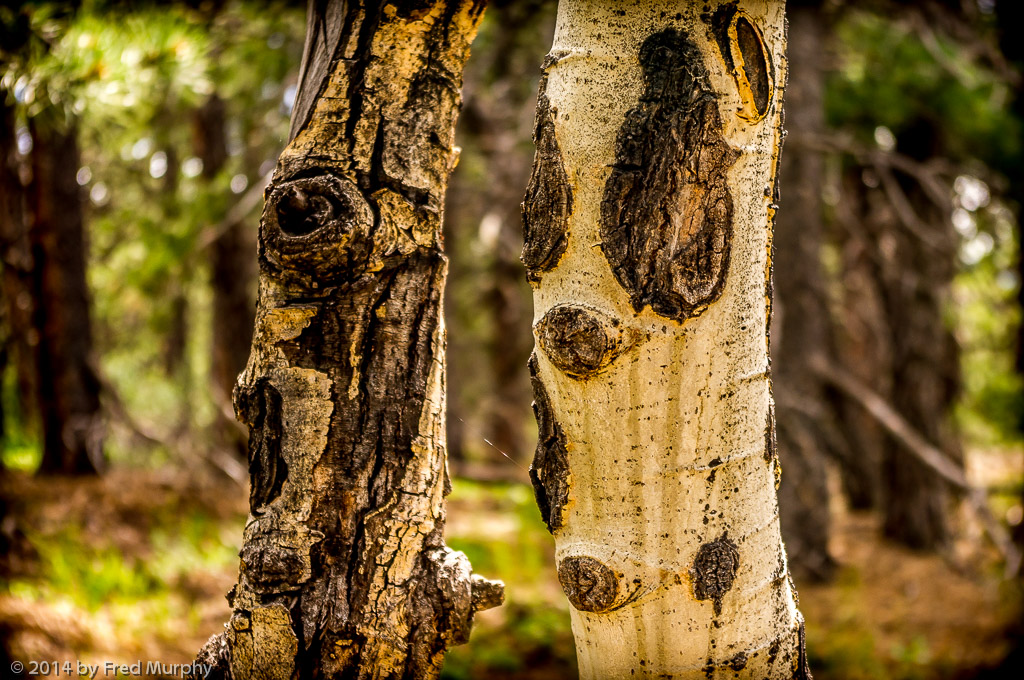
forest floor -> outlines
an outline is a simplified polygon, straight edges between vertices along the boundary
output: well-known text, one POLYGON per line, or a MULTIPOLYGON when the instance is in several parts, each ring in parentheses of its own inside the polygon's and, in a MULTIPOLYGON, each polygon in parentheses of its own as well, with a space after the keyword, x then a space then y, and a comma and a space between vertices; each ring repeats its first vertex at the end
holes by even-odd
MULTIPOLYGON (((10 577, 6 592, 0 592, 0 630, 15 660, 136 663, 190 663, 197 649, 226 622, 229 612, 224 596, 236 578, 238 542, 246 515, 246 494, 241 488, 200 482, 178 473, 117 470, 100 479, 77 481, 37 478, 14 472, 4 478, 2 493, 10 505, 1 529, 16 542, 9 554, 10 577)), ((1005 631, 1019 613, 1017 591, 1001 581, 998 563, 969 521, 963 521, 957 547, 947 556, 919 554, 881 540, 877 516, 834 508, 833 553, 840 565, 833 582, 823 585, 798 584, 807 625, 807 647, 817 680, 876 678, 915 679, 974 677, 976 670, 997 664, 1011 648, 1005 631)), ((575 678, 575 661, 567 607, 553 573, 553 547, 526 484, 484 484, 456 478, 449 506, 449 544, 467 553, 478 573, 506 580, 507 605, 478 615, 471 642, 448 655, 446 679, 575 678)))

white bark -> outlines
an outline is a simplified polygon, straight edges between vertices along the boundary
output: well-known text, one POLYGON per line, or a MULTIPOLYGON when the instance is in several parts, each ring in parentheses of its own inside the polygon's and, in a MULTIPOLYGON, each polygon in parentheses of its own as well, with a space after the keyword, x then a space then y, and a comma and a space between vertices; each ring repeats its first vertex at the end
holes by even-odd
MULTIPOLYGON (((779 529, 767 334, 774 182, 781 139, 781 94, 786 75, 784 1, 672 2, 665 0, 560 0, 554 42, 542 84, 563 172, 537 169, 526 200, 528 251, 537 229, 537 195, 563 175, 570 189, 563 247, 551 247, 548 259, 523 253, 533 280, 538 347, 534 364, 542 442, 561 438, 568 472, 539 450, 536 470, 542 507, 549 505, 560 578, 573 605, 572 620, 582 678, 804 677, 802 620, 795 603, 779 529), (642 67, 640 53, 645 41, 668 28, 695 46, 704 64, 695 77, 717 98, 721 138, 733 150, 710 160, 724 175, 731 202, 731 237, 713 237, 710 258, 722 266, 720 291, 700 275, 681 312, 657 313, 641 295, 625 290, 605 253, 602 206, 615 167, 624 167, 616 151, 627 114, 639 110, 661 56, 642 67), (756 27, 769 60, 768 104, 758 104, 753 72, 741 53, 736 22, 756 27), (581 360, 581 343, 603 334, 599 348, 581 360), (559 482, 568 487, 562 503, 558 500, 559 482)), ((720 218, 721 200, 700 201, 716 189, 679 163, 667 194, 651 199, 675 214, 659 216, 675 232, 658 247, 659 257, 680 261, 701 228, 720 218)), ((538 128, 538 148, 552 148, 551 137, 544 138, 542 97, 538 128)), ((661 129, 668 136, 653 146, 686 142, 661 129)), ((703 153, 721 152, 711 144, 703 153)))

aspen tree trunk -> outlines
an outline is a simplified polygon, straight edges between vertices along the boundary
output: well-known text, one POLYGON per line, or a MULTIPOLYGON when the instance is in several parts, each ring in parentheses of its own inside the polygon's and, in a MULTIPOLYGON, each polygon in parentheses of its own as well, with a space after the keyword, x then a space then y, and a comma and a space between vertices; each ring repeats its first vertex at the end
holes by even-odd
POLYGON ((531 361, 540 438, 532 472, 539 505, 555 539, 559 581, 568 597, 582 678, 807 678, 802 626, 781 540, 775 489, 778 476, 768 355, 771 231, 781 134, 782 86, 786 77, 784 3, 562 0, 538 101, 535 167, 524 204, 525 240, 523 259, 534 287, 536 352, 531 361))
POLYGON ((59 123, 60 112, 51 109, 36 115, 29 124, 33 142, 31 195, 32 221, 30 232, 33 265, 33 325, 38 337, 36 348, 36 390, 43 436, 43 453, 39 472, 55 474, 93 474, 104 465, 103 450, 104 426, 100 409, 100 385, 91 365, 92 343, 90 308, 86 275, 86 245, 80 187, 75 179, 80 163, 75 123, 59 123))
POLYGON ((442 297, 447 263, 439 239, 445 185, 456 158, 452 144, 463 66, 484 6, 475 0, 439 0, 414 3, 310 3, 306 45, 291 135, 268 191, 259 236, 260 295, 252 351, 234 393, 237 415, 250 429, 250 516, 244 532, 239 579, 229 598, 234 611, 224 633, 211 639, 196 661, 216 666, 212 677, 278 680, 294 678, 437 678, 446 646, 466 641, 474 611, 501 603, 501 587, 472 574, 467 558, 444 545, 444 496, 448 490, 444 427, 445 378, 442 297))

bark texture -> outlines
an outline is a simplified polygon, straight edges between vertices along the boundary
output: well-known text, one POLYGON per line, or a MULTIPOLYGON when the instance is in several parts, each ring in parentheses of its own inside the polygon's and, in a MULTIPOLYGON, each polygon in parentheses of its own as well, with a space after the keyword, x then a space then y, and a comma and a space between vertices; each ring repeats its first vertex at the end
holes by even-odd
POLYGON ((250 428, 251 515, 244 531, 239 580, 229 597, 234 612, 225 632, 211 639, 198 658, 223 678, 433 678, 439 674, 446 646, 466 641, 474 611, 499 604, 502 586, 473 575, 466 556, 443 545, 444 497, 448 489, 444 428, 444 330, 441 304, 446 268, 440 237, 444 189, 456 156, 452 146, 462 68, 483 7, 469 0, 410 3, 312 3, 292 134, 268 191, 259 238, 260 296, 251 355, 234 393, 238 418, 250 428))
POLYGON ((582 678, 807 678, 802 629, 781 540, 775 491, 777 474, 767 340, 773 188, 781 140, 781 92, 786 72, 783 2, 672 3, 656 0, 616 3, 603 0, 562 0, 538 105, 536 180, 567 185, 530 187, 523 213, 548 217, 546 228, 526 231, 526 251, 548 252, 564 234, 564 251, 535 268, 525 256, 534 291, 536 351, 531 363, 540 436, 533 473, 539 504, 555 538, 559 580, 569 600, 582 678), (571 202, 546 198, 571 195, 571 202))
POLYGON ((103 464, 102 449, 104 430, 100 409, 100 386, 91 364, 92 343, 90 309, 86 279, 86 248, 81 198, 76 174, 80 166, 76 129, 73 123, 58 122, 56 111, 47 110, 29 121, 33 144, 31 193, 32 220, 30 235, 33 264, 33 326, 38 338, 36 349, 36 388, 43 438, 41 473, 84 474, 97 472, 103 464))
POLYGON ((783 536, 792 568, 797 575, 821 581, 831 575, 833 564, 828 549, 830 516, 826 472, 827 444, 823 426, 832 419, 823 384, 806 361, 809 351, 829 353, 830 342, 826 284, 821 270, 823 238, 822 207, 823 155, 809 143, 814 135, 824 132, 824 74, 821 61, 825 48, 825 24, 819 7, 812 3, 795 3, 788 6, 788 48, 789 80, 786 92, 785 113, 789 134, 787 150, 782 159, 780 173, 782 191, 781 206, 774 237, 774 306, 771 341, 779 455, 785 474, 780 484, 779 499, 783 536))

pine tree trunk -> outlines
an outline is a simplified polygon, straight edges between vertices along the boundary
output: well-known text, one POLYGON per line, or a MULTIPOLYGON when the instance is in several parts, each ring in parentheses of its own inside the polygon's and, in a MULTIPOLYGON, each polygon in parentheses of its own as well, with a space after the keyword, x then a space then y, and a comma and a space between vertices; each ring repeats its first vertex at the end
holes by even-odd
POLYGON ((825 284, 821 269, 823 234, 821 197, 825 158, 811 144, 814 135, 824 132, 824 73, 822 63, 825 26, 818 3, 789 3, 788 8, 789 31, 788 48, 789 80, 786 92, 785 111, 790 143, 780 165, 782 197, 774 238, 774 313, 772 322, 771 349, 778 430, 779 459, 786 474, 780 484, 779 501, 784 541, 792 568, 796 575, 822 581, 831 575, 834 565, 828 551, 830 517, 826 472, 827 445, 823 426, 831 417, 823 385, 806 360, 809 351, 829 352, 830 345, 825 284))
MULTIPOLYGON (((254 269, 250 264, 254 253, 250 251, 244 223, 238 222, 229 225, 210 245, 211 282, 213 293, 211 376, 217 404, 229 404, 236 379, 245 366, 251 344, 254 319, 254 308, 250 292, 253 287, 254 269)), ((194 123, 194 142, 197 155, 203 162, 202 176, 211 183, 223 169, 228 157, 225 103, 215 93, 196 112, 194 123)), ((237 449, 240 455, 245 456, 245 442, 241 440, 234 424, 217 417, 217 437, 222 444, 237 449)))
POLYGON ((235 390, 235 411, 250 430, 250 517, 244 532, 239 581, 229 597, 234 611, 225 633, 210 640, 197 660, 215 665, 214 677, 285 679, 294 677, 351 678, 433 678, 439 675, 445 647, 467 640, 473 612, 499 603, 502 587, 472 574, 467 558, 443 545, 444 497, 448 489, 444 428, 445 375, 442 300, 446 263, 440 238, 444 189, 455 159, 453 136, 463 66, 483 8, 474 0, 440 0, 426 3, 312 3, 290 142, 281 156, 267 196, 259 238, 260 296, 251 355, 235 390))
POLYGON ((768 351, 771 226, 781 134, 781 89, 786 77, 784 2, 684 3, 642 0, 625 7, 609 0, 562 0, 538 101, 535 169, 526 195, 524 262, 534 289, 536 350, 531 362, 540 439, 532 471, 539 505, 555 538, 559 580, 568 597, 582 678, 806 678, 802 628, 780 535, 775 486, 778 473, 768 351))
POLYGON ((7 103, 7 93, 0 89, 0 260, 3 313, 7 334, 4 340, 5 370, 8 363, 12 364, 16 375, 18 417, 24 423, 32 421, 35 408, 33 381, 33 352, 31 339, 33 299, 31 290, 32 262, 25 211, 25 190, 20 175, 20 163, 17 154, 15 107, 7 103))
POLYGON ((43 433, 43 452, 40 473, 85 474, 97 472, 103 463, 102 445, 104 432, 99 399, 100 385, 90 364, 92 349, 90 309, 86 283, 85 240, 80 188, 75 177, 80 166, 76 129, 73 123, 65 125, 54 120, 59 114, 51 110, 38 115, 30 121, 33 146, 31 199, 33 218, 30 236, 34 266, 34 327, 38 335, 36 351, 36 386, 43 433))
MULTIPOLYGON (((833 238, 841 254, 841 298, 838 311, 839 323, 835 324, 836 360, 844 369, 881 395, 892 395, 892 356, 891 339, 884 307, 880 281, 877 272, 876 251, 871 230, 865 226, 871 214, 867 204, 867 189, 862 178, 863 168, 854 165, 845 171, 841 179, 840 202, 837 208, 837 230, 833 238)), ((844 492, 852 509, 865 510, 877 507, 885 487, 881 479, 881 459, 888 437, 871 415, 844 395, 829 392, 830 402, 839 416, 837 428, 849 454, 842 462, 842 481, 844 492)))
MULTIPOLYGON (((889 219, 890 232, 877 234, 878 251, 892 350, 892 404, 921 434, 962 463, 960 448, 949 419, 960 388, 959 348, 946 320, 955 270, 957 239, 947 212, 938 209, 914 179, 897 175, 891 181, 900 183, 909 205, 928 230, 922 237, 897 220, 889 219)), ((949 485, 919 460, 908 455, 896 441, 886 447, 883 461, 885 534, 911 548, 934 549, 944 547, 949 539, 949 485)), ((937 132, 931 122, 922 118, 899 137, 897 150, 921 162, 940 154, 937 132)))

